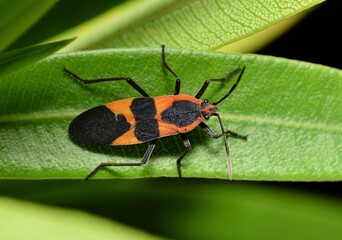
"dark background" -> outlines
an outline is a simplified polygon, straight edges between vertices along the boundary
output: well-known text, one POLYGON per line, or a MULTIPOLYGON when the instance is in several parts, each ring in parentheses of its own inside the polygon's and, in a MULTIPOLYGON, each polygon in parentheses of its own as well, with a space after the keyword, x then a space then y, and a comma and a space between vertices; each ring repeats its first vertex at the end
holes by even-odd
POLYGON ((263 49, 258 52, 259 54, 270 55, 306 61, 308 62, 317 63, 341 69, 342 67, 342 61, 341 57, 342 51, 342 19, 341 15, 342 7, 342 1, 338 0, 328 0, 318 6, 307 16, 300 22, 285 34, 263 49))

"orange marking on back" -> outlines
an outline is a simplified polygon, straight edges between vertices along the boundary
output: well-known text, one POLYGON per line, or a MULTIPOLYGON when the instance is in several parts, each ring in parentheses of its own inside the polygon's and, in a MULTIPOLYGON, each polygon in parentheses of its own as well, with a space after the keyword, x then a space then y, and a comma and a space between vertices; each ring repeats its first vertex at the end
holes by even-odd
MULTIPOLYGON (((158 126, 159 132, 160 137, 164 137, 181 133, 185 133, 190 131, 194 129, 200 122, 204 120, 202 115, 195 121, 192 124, 185 127, 177 127, 176 125, 162 121, 161 113, 167 109, 172 106, 173 102, 183 100, 189 101, 200 105, 202 101, 193 97, 189 95, 183 94, 173 95, 156 97, 154 98, 156 110, 155 118, 158 122, 158 126)), ((127 98, 129 99, 118 100, 120 101, 111 102, 105 105, 109 109, 113 112, 117 114, 123 114, 131 125, 131 129, 122 135, 112 142, 112 145, 129 145, 143 143, 137 139, 134 134, 136 121, 132 112, 130 108, 132 102, 134 98, 127 98)))
POLYGON ((133 114, 130 108, 131 103, 134 98, 127 98, 129 99, 125 99, 112 102, 105 104, 106 107, 114 113, 117 114, 121 114, 125 116, 127 120, 131 125, 135 125, 135 119, 133 114))
POLYGON ((136 138, 134 134, 134 127, 136 123, 136 121, 132 112, 130 108, 132 102, 134 98, 127 98, 129 99, 125 99, 112 102, 105 104, 106 107, 115 114, 121 114, 125 116, 127 121, 127 122, 131 124, 131 129, 126 132, 122 135, 113 141, 111 145, 128 145, 141 143, 136 138))
POLYGON ((142 143, 136 138, 134 133, 135 129, 134 125, 132 128, 122 135, 115 140, 113 141, 111 145, 115 146, 116 145, 130 145, 142 143))

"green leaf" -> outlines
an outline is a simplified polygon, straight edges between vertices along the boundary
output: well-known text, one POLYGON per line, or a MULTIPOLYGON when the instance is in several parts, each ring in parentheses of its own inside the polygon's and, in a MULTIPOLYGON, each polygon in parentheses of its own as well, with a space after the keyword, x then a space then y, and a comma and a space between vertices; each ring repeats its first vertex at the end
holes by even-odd
POLYGON ((266 46, 273 41, 282 35, 291 28, 303 19, 309 13, 311 9, 302 12, 286 19, 271 26, 250 36, 243 38, 242 39, 224 46, 224 47, 217 49, 217 51, 224 52, 248 53, 256 52, 266 46))
MULTIPOLYGON (((78 25, 92 18, 101 14, 111 8, 120 4, 126 0, 106 1, 101 1, 101 4, 95 1, 73 0, 71 1, 55 1, 57 4, 48 12, 42 18, 23 34, 12 44, 6 50, 12 50, 16 49, 21 48, 43 42, 52 37, 78 25), (67 21, 61 21, 61 19, 65 19, 67 21), (76 14, 75 9, 78 9, 76 14)), ((71 38, 76 36, 77 34, 66 37, 67 38, 71 38)), ((58 41, 56 40, 66 39, 63 37, 51 41, 58 41)))
POLYGON ((56 42, 35 46, 28 47, 3 53, 0 53, 0 79, 7 75, 11 74, 24 68, 50 55, 66 45, 74 39, 67 39, 69 40, 64 40, 56 42))
POLYGON ((55 0, 28 0, 22 1, 2 0, 0 4, 1 21, 0 22, 0 34, 1 38, 0 45, 0 51, 4 50, 7 47, 12 43, 38 20, 52 7, 53 7, 56 2, 55 0))
MULTIPOLYGON (((233 167, 234 179, 265 180, 329 181, 342 179, 341 149, 342 116, 340 110, 342 103, 342 74, 339 70, 314 64, 266 56, 183 51, 167 49, 167 61, 182 79, 182 93, 194 95, 206 79, 223 77, 238 65, 247 67, 238 87, 229 99, 218 105, 224 126, 231 130, 249 135, 248 141, 229 138, 233 167)), ((95 78, 115 76, 127 76, 132 78, 152 96, 167 95, 173 93, 175 79, 162 67, 160 49, 124 49, 75 53, 52 56, 0 82, 0 102, 1 106, 0 125, 0 178, 40 179, 45 178, 83 178, 101 162, 140 162, 146 148, 145 144, 121 147, 97 148, 85 148, 71 141, 68 135, 68 125, 75 116, 85 110, 108 102, 130 97, 136 97, 140 95, 125 82, 105 83, 84 86, 63 73, 63 67, 67 67, 85 78, 95 78)), ((192 148, 181 164, 184 177, 227 178, 227 160, 222 139, 212 139, 199 128, 189 134, 192 148)), ((177 177, 176 162, 184 147, 179 136, 160 139, 148 164, 142 167, 114 167, 99 171, 95 177, 108 178, 131 178, 169 176, 177 177)), ((236 79, 232 79, 226 84, 212 83, 203 97, 213 101, 217 100, 226 93, 236 79)), ((220 132, 217 119, 213 118, 208 123, 215 131, 220 132)))
POLYGON ((218 49, 226 45, 247 37, 271 26, 323 1, 321 0, 278 0, 256 1, 245 0, 237 1, 230 0, 222 1, 201 0, 177 1, 173 0, 165 1, 157 1, 143 1, 137 4, 130 2, 119 8, 114 8, 107 13, 76 28, 62 36, 80 36, 75 42, 63 50, 66 51, 94 48, 106 48, 113 47, 117 48, 136 47, 155 47, 165 44, 170 47, 198 50, 218 49))
POLYGON ((8 198, 0 197, 0 210, 2 222, 0 220, 0 238, 5 240, 8 239, 42 239, 42 237, 47 240, 58 239, 81 239, 85 240, 102 239, 160 239, 143 232, 123 225, 79 211, 69 210, 41 205, 12 199, 8 198), (20 225, 20 231, 17 230, 20 225))
MULTIPOLYGON (((240 182, 212 181, 195 179, 178 181, 178 179, 117 180, 91 181, 86 182, 64 180, 52 181, 0 181, 0 192, 16 198, 69 208, 74 208, 90 212, 149 232, 170 239, 255 239, 274 239, 274 235, 280 240, 289 239, 340 239, 342 223, 341 215, 342 205, 340 199, 330 198, 324 194, 310 194, 304 186, 312 188, 312 183, 302 184, 300 189, 297 184, 279 184, 240 182)), ((11 216, 18 216, 22 211, 11 209, 11 216)), ((97 219, 94 219, 93 231, 97 230, 97 219)), ((2 209, 8 209, 7 205, 0 204, 0 214, 2 209)), ((63 218, 57 213, 59 222, 64 222, 63 218)), ((79 214, 80 222, 84 222, 83 214, 79 214)), ((78 220, 74 214, 71 225, 78 220)), ((29 211, 29 205, 23 210, 23 214, 29 211)), ((17 219, 18 225, 23 226, 21 219, 17 219)), ((65 221, 69 223, 69 215, 65 215, 65 221)), ((42 218, 50 222, 49 216, 42 218)), ((7 228, 2 227, 2 231, 7 228)), ((34 212, 35 208, 30 211, 34 212)))

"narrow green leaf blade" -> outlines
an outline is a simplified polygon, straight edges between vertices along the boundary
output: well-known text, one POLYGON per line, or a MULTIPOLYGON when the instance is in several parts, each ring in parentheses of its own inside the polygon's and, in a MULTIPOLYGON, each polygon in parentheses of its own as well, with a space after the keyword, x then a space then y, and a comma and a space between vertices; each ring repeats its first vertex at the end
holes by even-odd
POLYGON ((7 52, 3 53, 0 53, 0 79, 7 75, 14 73, 50 55, 70 43, 74 39, 67 39, 69 40, 64 40, 41 45, 28 47, 7 52))
POLYGON ((4 50, 22 34, 44 15, 56 2, 55 0, 30 0, 20 1, 2 0, 0 4, 1 21, 0 22, 0 34, 1 38, 0 45, 0 51, 4 50))
POLYGON ((0 227, 0 238, 4 240, 11 239, 42 239, 42 235, 45 240, 56 240, 62 239, 66 240, 81 239, 85 240, 102 239, 159 239, 159 238, 121 224, 97 217, 91 215, 80 211, 70 210, 59 208, 46 206, 8 198, 0 197, 0 210, 1 216, 0 227), (20 225, 20 231, 17 230, 20 225))
POLYGON ((82 49, 114 48, 139 47, 156 47, 162 44, 177 48, 199 50, 218 49, 228 44, 235 42, 267 28, 300 12, 322 2, 322 0, 278 0, 256 1, 245 0, 235 1, 231 0, 221 1, 204 0, 176 1, 169 0, 159 4, 150 4, 156 1, 147 1, 139 7, 133 5, 128 10, 126 9, 122 12, 113 9, 112 13, 113 17, 109 17, 111 12, 94 20, 74 31, 80 33, 78 40, 71 45, 64 49, 64 51, 70 51, 82 49), (147 11, 145 6, 149 6, 147 11), (86 33, 83 29, 87 29, 86 33))
MULTIPOLYGON (((211 181, 205 180, 177 181, 177 179, 120 180, 116 179, 111 181, 88 181, 87 183, 79 181, 0 181, 0 192, 4 195, 41 203, 79 209, 103 216, 133 226, 169 239, 255 239, 273 239, 276 235, 279 240, 306 239, 322 239, 337 240, 341 238, 342 221, 341 216, 342 204, 339 198, 334 199, 322 193, 311 194, 307 191, 318 184, 275 184, 240 182, 211 181)), ((327 183, 331 186, 335 186, 337 190, 335 196, 338 196, 338 184, 327 183)), ((96 232, 97 226, 96 221, 92 229, 96 232)), ((15 210, 11 212, 19 215, 21 211, 15 210)))
MULTIPOLYGON (((238 65, 246 67, 246 71, 238 87, 229 99, 218 105, 224 125, 228 129, 249 135, 248 141, 229 138, 233 167, 234 179, 265 180, 330 181, 342 179, 341 147, 342 117, 340 110, 342 103, 342 74, 339 70, 308 63, 266 56, 168 50, 167 55, 168 63, 182 79, 182 93, 193 95, 197 92, 205 79, 222 77, 238 65)), ((52 56, 0 82, 0 102, 1 106, 0 125, 0 178, 84 178, 88 172, 102 162, 139 162, 146 148, 146 144, 122 147, 100 148, 85 148, 72 142, 68 135, 68 125, 76 115, 89 108, 124 98, 140 95, 125 82, 106 83, 83 86, 62 72, 64 66, 86 78, 94 78, 116 76, 127 76, 132 78, 152 96, 173 94, 174 79, 161 65, 160 49, 103 50, 52 56)), ((227 161, 222 139, 212 139, 199 128, 189 134, 193 147, 183 161, 182 166, 184 177, 227 178, 227 161)), ((179 136, 160 139, 150 161, 144 167, 118 167, 100 171, 96 177, 136 178, 140 177, 177 176, 175 161, 182 151, 184 147, 179 136)), ((235 80, 231 79, 229 83, 224 84, 212 83, 203 98, 215 101, 225 94, 235 80)), ((218 122, 214 118, 208 123, 215 131, 219 132, 218 122)))

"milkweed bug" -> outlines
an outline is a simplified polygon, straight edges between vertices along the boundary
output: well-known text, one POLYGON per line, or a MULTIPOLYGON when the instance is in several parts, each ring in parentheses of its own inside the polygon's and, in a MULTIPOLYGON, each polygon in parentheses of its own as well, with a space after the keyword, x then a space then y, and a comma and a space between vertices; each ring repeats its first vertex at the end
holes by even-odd
POLYGON ((85 84, 89 84, 103 82, 124 80, 144 97, 138 98, 130 98, 109 103, 93 108, 82 113, 72 121, 69 127, 69 133, 72 139, 81 144, 93 146, 112 146, 137 144, 149 142, 148 147, 141 161, 137 163, 117 163, 105 162, 101 163, 90 172, 85 179, 86 180, 95 174, 100 168, 111 166, 142 166, 148 161, 155 147, 158 138, 179 134, 182 138, 184 146, 184 151, 177 160, 177 169, 179 177, 181 177, 181 161, 190 149, 191 145, 186 133, 199 126, 213 138, 223 137, 227 156, 229 180, 232 180, 232 168, 228 143, 226 134, 245 139, 247 139, 247 135, 241 135, 232 131, 224 129, 220 116, 217 112, 218 108, 216 106, 228 97, 237 86, 243 74, 245 68, 237 67, 223 78, 206 80, 200 89, 194 97, 186 94, 180 94, 180 88, 181 80, 166 62, 165 51, 165 46, 162 44, 162 65, 176 78, 174 95, 154 97, 150 97, 135 81, 128 77, 116 77, 93 79, 85 79, 64 67, 64 72, 68 74, 73 78, 85 84), (206 100, 199 100, 204 93, 211 82, 224 82, 233 75, 240 71, 240 73, 235 83, 228 92, 219 101, 213 102, 206 100), (202 121, 207 120, 212 116, 218 117, 221 133, 217 134, 208 126, 202 121))

